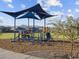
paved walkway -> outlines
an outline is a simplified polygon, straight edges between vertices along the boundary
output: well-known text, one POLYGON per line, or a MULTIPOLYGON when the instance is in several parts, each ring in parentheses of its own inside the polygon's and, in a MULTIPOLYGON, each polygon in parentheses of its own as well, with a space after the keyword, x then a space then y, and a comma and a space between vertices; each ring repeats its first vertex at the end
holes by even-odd
POLYGON ((36 57, 28 55, 26 55, 22 54, 9 51, 8 51, 4 49, 0 48, 0 59, 44 59, 42 58, 36 57))

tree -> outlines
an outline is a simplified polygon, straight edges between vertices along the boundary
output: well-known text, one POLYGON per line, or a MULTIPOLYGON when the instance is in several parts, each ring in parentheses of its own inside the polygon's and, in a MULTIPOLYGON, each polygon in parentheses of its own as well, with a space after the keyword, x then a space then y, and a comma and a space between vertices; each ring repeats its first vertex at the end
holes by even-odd
POLYGON ((65 33, 64 35, 65 29, 65 22, 60 20, 59 20, 55 22, 53 22, 51 23, 53 27, 53 29, 52 30, 55 35, 57 35, 58 38, 61 34, 63 37, 64 38, 65 33))
POLYGON ((78 20, 73 18, 72 16, 68 17, 67 16, 67 21, 65 27, 66 25, 66 36, 71 42, 71 58, 73 59, 73 52, 74 46, 74 42, 78 37, 78 32, 77 34, 78 30, 77 29, 79 24, 78 20))
POLYGON ((60 20, 57 22, 52 23, 53 25, 53 29, 54 27, 53 32, 56 33, 57 36, 57 34, 62 35, 67 38, 67 39, 71 41, 71 55, 72 59, 73 59, 73 51, 74 45, 74 41, 78 39, 79 33, 79 18, 75 19, 71 16, 66 18, 68 19, 64 22, 60 20))

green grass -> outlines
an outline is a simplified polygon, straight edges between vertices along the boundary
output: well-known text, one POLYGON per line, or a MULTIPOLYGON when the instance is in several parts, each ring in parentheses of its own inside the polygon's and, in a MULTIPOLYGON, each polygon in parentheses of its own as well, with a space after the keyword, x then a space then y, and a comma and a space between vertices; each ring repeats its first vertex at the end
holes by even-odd
MULTIPOLYGON (((4 33, 0 34, 0 39, 11 39, 15 36, 12 36, 15 34, 11 33, 4 33)), ((57 38, 64 39, 63 36, 64 35, 57 36, 53 33, 51 33, 52 38, 57 38)), ((38 37, 38 33, 34 33, 35 37, 38 37)), ((17 33, 17 35, 18 35, 18 34, 17 33)))
MULTIPOLYGON (((12 33, 1 33, 0 35, 0 39, 12 39, 14 36, 14 34, 12 33)), ((35 37, 38 37, 38 33, 35 33, 35 37)), ((17 33, 17 35, 18 35, 18 34, 17 33)))
POLYGON ((13 38, 13 33, 4 33, 0 34, 0 39, 9 39, 13 38))

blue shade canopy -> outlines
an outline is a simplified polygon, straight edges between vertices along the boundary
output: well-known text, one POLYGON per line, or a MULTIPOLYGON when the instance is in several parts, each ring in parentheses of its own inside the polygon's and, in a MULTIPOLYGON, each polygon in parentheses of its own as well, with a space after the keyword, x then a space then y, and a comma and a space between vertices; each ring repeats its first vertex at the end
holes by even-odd
POLYGON ((9 15, 13 17, 18 17, 16 16, 20 15, 15 12, 10 12, 0 11, 1 12, 9 15))
POLYGON ((24 15, 20 17, 17 17, 17 19, 26 18, 30 18, 40 20, 31 12, 29 12, 24 15))
POLYGON ((22 12, 12 12, 0 11, 1 12, 9 15, 16 18, 17 17, 22 14, 24 13, 22 12))
POLYGON ((9 12, 1 11, 1 12, 9 15, 16 18, 17 17, 22 14, 26 13, 27 12, 33 12, 37 14, 40 18, 40 19, 44 19, 49 17, 53 17, 54 16, 49 14, 41 8, 40 4, 36 4, 36 5, 32 7, 21 11, 15 12, 9 12))
POLYGON ((44 13, 39 12, 41 13, 39 13, 41 17, 41 19, 43 19, 56 16, 58 15, 52 15, 44 13))
POLYGON ((40 4, 36 4, 36 5, 32 7, 18 12, 18 13, 23 14, 21 13, 27 12, 27 11, 36 13, 40 18, 40 19, 44 19, 49 17, 53 17, 54 16, 49 14, 41 8, 40 4))

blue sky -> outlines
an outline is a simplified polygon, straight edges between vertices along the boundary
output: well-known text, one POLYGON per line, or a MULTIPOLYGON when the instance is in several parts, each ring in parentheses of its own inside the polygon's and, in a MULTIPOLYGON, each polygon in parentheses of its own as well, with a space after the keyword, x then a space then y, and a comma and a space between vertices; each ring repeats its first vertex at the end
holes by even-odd
MULTIPOLYGON (((75 17, 73 18, 78 17, 79 13, 79 0, 0 0, 0 11, 19 11, 24 9, 29 8, 33 6, 38 3, 40 3, 40 4, 44 10, 51 14, 55 14, 60 16, 57 17, 55 17, 53 18, 54 17, 47 19, 49 20, 50 19, 51 20, 55 18, 59 18, 60 17, 60 19, 62 15, 64 17, 68 16, 72 16, 75 17)), ((13 26, 13 18, 12 17, 2 13, 0 13, 0 22, 2 19, 2 23, 1 21, 0 25, 9 26, 13 26)), ((27 25, 27 19, 17 19, 17 23, 18 27, 20 25, 27 25)), ((41 25, 42 24, 43 26, 43 20, 41 21, 37 21, 36 19, 36 25, 41 25)), ((32 25, 32 18, 30 21, 31 24, 29 25, 32 25)))

